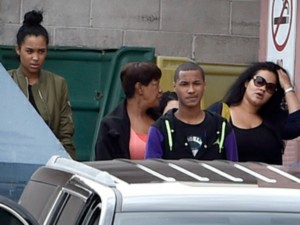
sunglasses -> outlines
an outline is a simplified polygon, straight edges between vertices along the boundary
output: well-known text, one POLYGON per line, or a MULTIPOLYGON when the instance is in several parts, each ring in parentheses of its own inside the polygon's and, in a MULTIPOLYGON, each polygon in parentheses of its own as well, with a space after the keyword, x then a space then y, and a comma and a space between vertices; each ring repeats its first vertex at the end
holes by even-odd
POLYGON ((254 85, 257 87, 261 87, 266 86, 266 91, 271 94, 272 94, 277 90, 276 85, 277 84, 271 83, 267 83, 265 79, 263 77, 259 76, 255 76, 254 78, 253 76, 254 85))

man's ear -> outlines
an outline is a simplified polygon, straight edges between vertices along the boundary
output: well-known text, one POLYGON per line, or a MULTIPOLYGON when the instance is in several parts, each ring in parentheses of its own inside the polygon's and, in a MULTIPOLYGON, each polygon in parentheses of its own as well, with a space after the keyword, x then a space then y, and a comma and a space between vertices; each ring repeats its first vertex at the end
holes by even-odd
POLYGON ((245 87, 246 89, 249 83, 249 81, 247 80, 244 85, 245 87))

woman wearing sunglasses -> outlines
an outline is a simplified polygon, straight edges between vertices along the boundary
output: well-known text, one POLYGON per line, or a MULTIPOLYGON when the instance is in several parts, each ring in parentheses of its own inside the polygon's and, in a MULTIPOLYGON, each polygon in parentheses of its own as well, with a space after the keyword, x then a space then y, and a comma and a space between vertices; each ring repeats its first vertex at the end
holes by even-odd
POLYGON ((220 102, 216 103, 209 107, 209 110, 217 112, 228 119, 232 125, 235 132, 237 142, 239 157, 239 161, 254 161, 272 164, 282 164, 282 154, 285 148, 284 141, 296 138, 300 135, 300 103, 296 95, 289 77, 284 69, 275 63, 269 62, 258 62, 253 64, 240 75, 225 95, 224 99, 220 102))

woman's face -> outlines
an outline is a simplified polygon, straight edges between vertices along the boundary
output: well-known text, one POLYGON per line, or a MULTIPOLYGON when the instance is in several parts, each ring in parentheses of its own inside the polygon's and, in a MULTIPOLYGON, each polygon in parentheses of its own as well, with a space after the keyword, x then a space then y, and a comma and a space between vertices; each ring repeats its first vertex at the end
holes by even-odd
POLYGON ((153 80, 146 86, 142 85, 143 89, 143 97, 145 101, 149 107, 150 108, 154 108, 159 106, 160 100, 162 95, 162 91, 160 87, 160 80, 153 80))
POLYGON ((276 76, 273 72, 266 70, 259 70, 253 77, 251 80, 246 82, 245 84, 246 90, 244 96, 252 105, 260 107, 266 103, 272 96, 276 90, 276 76))
POLYGON ((45 37, 40 35, 41 36, 27 35, 24 40, 24 41, 21 45, 16 48, 16 51, 20 58, 21 66, 21 67, 23 71, 27 76, 39 74, 40 71, 45 61, 47 54, 47 45, 45 37))

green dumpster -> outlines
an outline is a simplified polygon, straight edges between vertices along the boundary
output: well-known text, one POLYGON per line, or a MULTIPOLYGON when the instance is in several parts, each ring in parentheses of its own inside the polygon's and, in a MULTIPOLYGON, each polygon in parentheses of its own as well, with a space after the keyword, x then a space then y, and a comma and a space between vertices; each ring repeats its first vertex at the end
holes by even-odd
MULTIPOLYGON (((72 48, 66 47, 53 47, 49 49, 47 59, 44 68, 62 76, 67 80, 69 88, 70 99, 72 107, 75 126, 74 142, 76 147, 76 152, 78 160, 85 161, 93 159, 94 153, 94 147, 98 133, 99 126, 102 118, 116 106, 124 97, 121 86, 119 76, 120 70, 126 63, 134 61, 149 61, 154 62, 154 48, 134 47, 122 47, 118 49, 99 50, 95 49, 72 48)), ((19 63, 14 50, 14 46, 0 46, 0 61, 7 70, 18 67, 19 63)))

